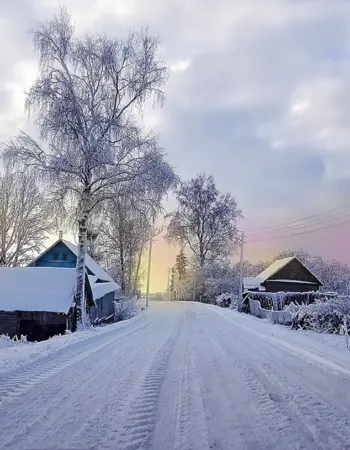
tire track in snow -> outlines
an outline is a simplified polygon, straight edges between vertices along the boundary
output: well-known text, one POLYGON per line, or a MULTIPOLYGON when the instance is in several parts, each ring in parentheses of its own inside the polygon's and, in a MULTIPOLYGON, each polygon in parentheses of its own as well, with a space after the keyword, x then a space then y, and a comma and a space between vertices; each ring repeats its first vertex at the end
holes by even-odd
POLYGON ((313 429, 321 448, 326 449, 338 450, 350 449, 350 419, 344 414, 340 414, 338 409, 333 406, 325 396, 316 391, 312 384, 305 386, 301 378, 296 384, 295 379, 295 373, 292 377, 285 374, 283 369, 274 367, 270 364, 265 364, 265 370, 271 379, 281 384, 284 394, 288 401, 301 417, 308 426, 313 429))
MULTIPOLYGON (((283 449, 316 449, 315 442, 315 436, 312 429, 305 425, 300 418, 284 399, 282 391, 277 383, 271 383, 266 376, 256 363, 260 359, 254 360, 251 356, 254 352, 250 344, 246 343, 244 337, 238 336, 231 328, 230 333, 220 331, 213 328, 214 339, 217 346, 221 349, 222 357, 227 367, 226 361, 231 360, 236 367, 240 370, 243 379, 251 394, 251 400, 257 413, 250 420, 251 427, 258 430, 258 435, 248 446, 251 444, 251 448, 256 448, 253 442, 259 442, 259 448, 274 449, 281 449, 281 438, 283 443, 283 449), (230 344, 231 340, 227 340, 227 337, 235 333, 233 338, 235 343, 234 348, 230 344)), ((221 326, 221 331, 225 328, 221 326)), ((258 348, 255 348, 255 354, 258 348)))
POLYGON ((184 331, 178 343, 178 361, 181 361, 180 365, 181 369, 180 381, 178 384, 178 391, 177 402, 175 412, 175 435, 174 450, 189 450, 197 448, 203 450, 210 448, 206 418, 207 414, 203 401, 203 388, 198 368, 198 361, 193 342, 193 335, 194 328, 191 326, 196 319, 196 315, 192 313, 187 315, 184 324, 184 331))
MULTIPOLYGON (((278 398, 283 399, 281 405, 288 409, 295 422, 301 424, 313 438, 312 448, 325 449, 350 449, 350 425, 349 410, 337 402, 332 394, 327 394, 327 390, 318 389, 317 376, 322 372, 329 382, 337 383, 337 377, 326 368, 322 368, 316 363, 308 361, 292 352, 286 357, 286 351, 277 344, 271 344, 270 340, 256 341, 253 346, 251 341, 247 342, 242 338, 242 344, 246 344, 249 354, 259 355, 261 370, 255 365, 255 372, 260 372, 261 383, 266 386, 271 385, 273 391, 277 391, 278 398), (309 377, 308 381, 303 374, 304 369, 309 377), (309 371, 314 373, 315 377, 313 381, 309 371)), ((321 386, 326 387, 325 379, 321 386)))
POLYGON ((217 449, 235 448, 244 449, 264 449, 264 434, 260 433, 258 438, 255 432, 259 428, 254 421, 254 427, 250 426, 255 417, 250 417, 254 412, 250 408, 250 392, 243 380, 234 358, 228 359, 226 352, 218 344, 209 327, 196 329, 196 335, 198 339, 196 343, 196 356, 198 360, 199 376, 206 389, 203 389, 203 401, 207 415, 210 448, 217 449))
MULTIPOLYGON (((175 437, 174 450, 185 450, 192 447, 191 436, 191 416, 190 412, 191 396, 191 391, 190 384, 192 381, 190 375, 190 371, 192 368, 192 364, 189 345, 188 340, 183 348, 184 355, 181 365, 182 370, 178 388, 178 397, 175 412, 175 437)), ((193 416, 195 416, 197 411, 192 410, 193 416)))
MULTIPOLYGON (((125 374, 118 365, 117 372, 117 376, 121 373, 124 378, 113 386, 110 391, 111 400, 97 409, 96 413, 91 416, 80 432, 81 436, 78 441, 84 443, 95 441, 95 448, 102 449, 119 448, 121 437, 124 432, 123 424, 125 420, 125 416, 129 410, 130 404, 134 401, 135 397, 142 387, 143 381, 149 372, 150 364, 153 360, 155 355, 161 350, 164 344, 172 334, 173 323, 163 322, 161 327, 158 326, 157 333, 150 332, 147 339, 140 339, 140 346, 139 357, 134 357, 133 361, 126 363, 131 373, 125 374), (97 436, 96 430, 103 429, 103 435, 97 436), (106 417, 110 418, 109 426, 106 426, 106 417)), ((173 322, 173 317, 170 322, 173 322)))
MULTIPOLYGON (((132 381, 136 370, 135 366, 137 361, 143 362, 143 347, 136 346, 111 349, 107 348, 99 354, 95 356, 93 361, 95 369, 94 376, 90 378, 84 371, 85 379, 80 379, 85 388, 81 390, 77 389, 74 396, 70 396, 68 405, 60 405, 46 421, 45 426, 50 425, 54 430, 56 422, 60 424, 69 440, 65 443, 68 447, 83 446, 90 449, 92 443, 95 448, 102 448, 98 444, 100 434, 106 432, 111 421, 116 419, 113 413, 108 411, 107 406, 115 402, 120 403, 127 392, 127 388, 132 388, 132 381), (116 379, 113 385, 114 378, 112 374, 116 376, 122 372, 125 376, 123 383, 118 383, 116 379), (67 407, 70 408, 70 414, 67 414, 67 407), (74 411, 73 421, 70 415, 74 411), (111 375, 106 378, 106 374, 111 375)), ((62 441, 61 433, 56 433, 48 439, 48 445, 61 449, 62 441)), ((39 429, 37 433, 32 433, 33 442, 40 442, 42 433, 39 429)), ((91 359, 84 366, 91 369, 91 359)), ((140 334, 140 339, 144 339, 148 334, 140 334)))
POLYGON ((71 365, 76 363, 96 354, 108 345, 114 345, 120 339, 122 339, 148 327, 148 323, 130 331, 130 332, 121 336, 114 337, 108 341, 99 345, 95 345, 86 349, 74 349, 70 351, 67 348, 68 355, 63 354, 59 359, 56 354, 44 360, 40 360, 21 370, 21 373, 14 373, 7 374, 0 379, 0 407, 10 402, 15 398, 56 373, 66 369, 71 365))
POLYGON ((118 445, 118 449, 123 450, 135 450, 147 448, 155 428, 155 421, 158 402, 166 369, 170 356, 183 325, 181 321, 176 324, 175 328, 169 337, 157 352, 144 379, 139 393, 132 401, 123 428, 118 445))
MULTIPOLYGON (((112 359, 106 353, 110 351, 110 347, 119 342, 121 337, 119 336, 115 340, 109 341, 103 346, 99 345, 97 350, 92 351, 88 354, 84 353, 84 358, 73 361, 70 368, 77 365, 75 370, 52 374, 39 385, 23 394, 28 396, 26 402, 30 407, 19 411, 16 401, 1 407, 0 412, 5 419, 0 422, 1 447, 12 448, 23 448, 23 441, 29 440, 33 445, 44 440, 42 430, 38 429, 38 436, 35 430, 35 425, 44 424, 49 427, 51 419, 52 428, 57 432, 57 424, 61 418, 67 416, 67 411, 62 409, 62 405, 68 404, 71 409, 82 395, 82 383, 84 387, 83 393, 93 389, 96 383, 101 384, 101 373, 106 372, 121 359, 127 356, 130 351, 128 347, 121 347, 116 349, 112 359), (101 362, 99 370, 91 363, 95 358, 99 358, 101 362), (14 423, 18 421, 19 425, 14 435, 10 435, 14 423), (71 389, 75 384, 79 389, 71 389), (38 403, 36 415, 33 414, 38 403), (57 384, 53 383, 57 377, 57 384), (61 415, 56 413, 61 410, 61 415), (2 408, 5 413, 1 413, 2 408)), ((143 326, 122 336, 126 338, 138 331, 147 331, 147 326, 143 326)), ((76 425, 76 421, 71 421, 72 432, 76 425)), ((27 398, 22 396, 17 400, 21 403, 27 398)), ((56 446, 60 447, 60 436, 56 446)), ((48 445, 52 445, 51 438, 48 445)), ((65 427, 70 427, 68 422, 65 427)))

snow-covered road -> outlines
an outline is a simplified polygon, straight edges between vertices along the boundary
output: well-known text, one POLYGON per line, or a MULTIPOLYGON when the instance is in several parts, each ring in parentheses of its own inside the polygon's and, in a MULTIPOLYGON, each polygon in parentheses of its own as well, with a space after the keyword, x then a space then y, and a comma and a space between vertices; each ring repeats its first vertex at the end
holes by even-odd
POLYGON ((73 339, 71 345, 61 346, 0 377, 0 448, 17 449, 176 449, 180 450, 221 449, 350 449, 350 353, 316 336, 309 336, 261 321, 252 317, 201 304, 183 303, 152 303, 148 311, 127 322, 110 326, 86 339, 73 339))

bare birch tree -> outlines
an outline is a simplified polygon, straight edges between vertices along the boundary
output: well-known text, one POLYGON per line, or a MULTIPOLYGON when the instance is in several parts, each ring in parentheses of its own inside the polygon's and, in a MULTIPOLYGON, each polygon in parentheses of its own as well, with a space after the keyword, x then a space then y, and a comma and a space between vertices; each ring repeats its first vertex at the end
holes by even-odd
POLYGON ((48 209, 48 203, 39 189, 32 175, 18 174, 7 172, 0 176, 0 266, 4 266, 13 267, 26 265, 32 260, 34 256, 42 250, 45 239, 47 238, 54 225, 48 209))
POLYGON ((113 186, 143 177, 155 176, 159 178, 171 179, 174 175, 172 170, 164 160, 163 152, 153 135, 144 133, 140 127, 137 115, 145 101, 151 98, 160 102, 164 101, 163 87, 167 77, 167 68, 156 57, 158 40, 145 31, 130 34, 126 39, 119 39, 85 34, 82 38, 75 36, 70 17, 65 9, 60 9, 58 14, 51 20, 38 26, 33 32, 33 41, 39 56, 40 75, 27 95, 26 107, 31 113, 40 132, 40 140, 36 141, 23 131, 7 145, 6 156, 10 159, 22 162, 25 166, 35 168, 49 184, 57 199, 65 200, 69 197, 77 204, 79 233, 78 241, 76 301, 78 325, 82 323, 82 314, 85 314, 84 275, 87 224, 92 213, 103 201, 114 196, 113 186))

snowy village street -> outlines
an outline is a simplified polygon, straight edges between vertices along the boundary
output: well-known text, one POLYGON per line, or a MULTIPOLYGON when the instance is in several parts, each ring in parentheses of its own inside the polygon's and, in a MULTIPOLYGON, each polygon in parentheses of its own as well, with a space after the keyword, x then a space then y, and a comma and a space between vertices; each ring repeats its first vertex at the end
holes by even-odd
POLYGON ((350 449, 350 353, 341 347, 341 337, 306 334, 271 324, 252 317, 197 303, 154 303, 147 311, 128 321, 85 333, 84 338, 78 338, 79 333, 61 338, 64 345, 54 345, 55 341, 0 349, 0 448, 17 449, 180 449, 350 449), (46 352, 29 355, 31 350, 46 345, 46 352))

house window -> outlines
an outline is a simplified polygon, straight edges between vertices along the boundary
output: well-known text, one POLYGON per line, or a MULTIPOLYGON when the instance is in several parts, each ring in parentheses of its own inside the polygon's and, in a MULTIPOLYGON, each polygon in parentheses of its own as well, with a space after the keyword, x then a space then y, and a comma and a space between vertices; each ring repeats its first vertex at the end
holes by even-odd
POLYGON ((60 258, 58 258, 58 253, 53 253, 53 260, 56 261, 60 258))
POLYGON ((68 259, 68 253, 66 252, 65 251, 62 255, 62 257, 63 261, 67 261, 68 259))

